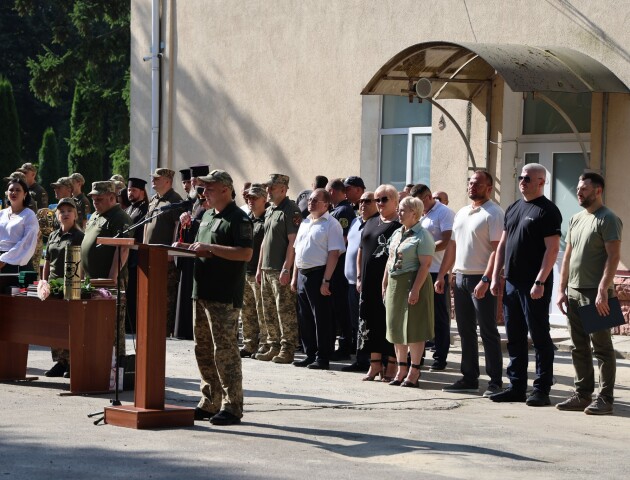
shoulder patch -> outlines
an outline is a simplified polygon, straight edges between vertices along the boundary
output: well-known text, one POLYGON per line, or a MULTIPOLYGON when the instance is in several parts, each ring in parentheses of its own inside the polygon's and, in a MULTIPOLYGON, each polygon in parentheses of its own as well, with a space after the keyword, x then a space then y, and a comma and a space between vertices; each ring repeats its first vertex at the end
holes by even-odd
POLYGON ((251 223, 249 222, 242 222, 240 225, 240 231, 239 233, 241 238, 245 239, 250 240, 253 238, 253 228, 251 223))
POLYGON ((339 222, 342 228, 344 229, 348 228, 349 223, 347 218, 343 217, 341 218, 339 218, 339 222))
POLYGON ((292 219, 293 223, 296 227, 300 225, 302 221, 302 217, 301 213, 297 212, 295 212, 292 219))

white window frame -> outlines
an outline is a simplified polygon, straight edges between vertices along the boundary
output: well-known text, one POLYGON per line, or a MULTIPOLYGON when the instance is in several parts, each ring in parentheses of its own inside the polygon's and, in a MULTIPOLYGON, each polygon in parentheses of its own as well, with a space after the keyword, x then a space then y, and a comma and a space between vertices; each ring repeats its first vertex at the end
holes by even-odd
MULTIPOLYGON (((405 184, 413 183, 412 172, 413 135, 417 134, 432 135, 432 127, 411 127, 407 128, 379 128, 378 151, 378 175, 379 183, 382 183, 381 171, 382 159, 382 137, 389 135, 407 135, 407 146, 406 173, 405 184)), ((382 108, 381 110, 381 124, 382 122, 382 108)))

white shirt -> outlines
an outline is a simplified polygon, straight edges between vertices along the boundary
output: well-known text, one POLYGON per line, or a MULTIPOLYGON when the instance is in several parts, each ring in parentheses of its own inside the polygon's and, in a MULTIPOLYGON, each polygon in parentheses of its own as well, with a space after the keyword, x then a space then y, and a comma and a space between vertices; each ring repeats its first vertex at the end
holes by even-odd
POLYGON ((32 257, 36 248, 39 230, 39 223, 34 212, 28 208, 24 208, 19 214, 11 214, 11 209, 7 208, 0 211, 0 252, 4 252, 0 257, 0 261, 10 265, 26 265, 32 257))
POLYGON ((326 211, 319 219, 313 219, 310 215, 301 222, 294 244, 295 252, 295 263, 298 269, 307 269, 326 265, 329 252, 337 250, 341 253, 345 252, 345 243, 343 235, 343 230, 339 222, 326 211))
MULTIPOLYGON (((453 231, 453 225, 455 214, 452 210, 438 201, 437 200, 429 212, 420 219, 421 226, 431 233, 435 242, 442 240, 443 231, 453 231)), ((429 272, 434 273, 439 272, 445 251, 441 250, 434 253, 429 272)))
POLYGON ((491 242, 501 240, 504 224, 504 212, 501 207, 489 199, 481 207, 474 208, 470 205, 464 207, 457 212, 454 220, 452 237, 456 243, 456 256, 454 271, 465 274, 484 274, 489 258, 493 250, 491 242))
POLYGON ((347 234, 347 248, 344 268, 344 272, 349 284, 355 285, 357 280, 357 261, 358 251, 361 241, 362 226, 365 224, 361 217, 357 217, 352 222, 347 234))

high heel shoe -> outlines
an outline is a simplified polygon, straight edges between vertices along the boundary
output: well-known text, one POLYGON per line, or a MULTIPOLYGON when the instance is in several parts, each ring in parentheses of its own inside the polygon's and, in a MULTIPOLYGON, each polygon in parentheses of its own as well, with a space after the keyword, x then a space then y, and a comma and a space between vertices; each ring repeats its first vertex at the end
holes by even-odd
POLYGON ((420 369, 421 365, 420 364, 416 365, 415 364, 411 364, 411 368, 419 370, 418 371, 418 377, 416 381, 414 382, 409 381, 405 379, 400 385, 402 387, 419 388, 419 380, 421 375, 420 373, 420 369))
MULTIPOLYGON (((383 377, 383 373, 382 368, 380 368, 382 369, 373 375, 366 374, 362 379, 362 381, 374 381, 376 377, 380 375, 381 379, 383 377)), ((382 363, 382 359, 370 359, 370 363, 382 363)))
POLYGON ((395 374, 394 376, 390 375, 387 375, 388 366, 391 365, 389 364, 393 365, 397 362, 390 362, 388 358, 384 365, 383 369, 383 373, 381 376, 381 382, 389 383, 395 379, 395 374))
MULTIPOLYGON (((402 380, 397 380, 395 377, 393 380, 389 382, 389 385, 394 386, 399 386, 402 384, 402 380)), ((407 366, 407 363, 405 362, 397 362, 397 365, 400 366, 407 366)), ((398 374, 395 376, 398 377, 398 374)))

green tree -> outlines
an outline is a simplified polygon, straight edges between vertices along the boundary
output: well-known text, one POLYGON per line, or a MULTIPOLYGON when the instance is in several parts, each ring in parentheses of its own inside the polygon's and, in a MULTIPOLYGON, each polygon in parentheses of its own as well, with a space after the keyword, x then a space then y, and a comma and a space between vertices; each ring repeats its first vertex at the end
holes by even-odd
POLYGON ((48 192, 50 198, 54 198, 54 191, 49 185, 63 175, 60 162, 59 156, 57 139, 53 128, 48 126, 43 135, 41 147, 39 151, 39 160, 38 181, 48 192))
POLYGON ((19 121, 11 83, 4 77, 0 77, 0 173, 2 179, 21 166, 21 147, 19 121))

